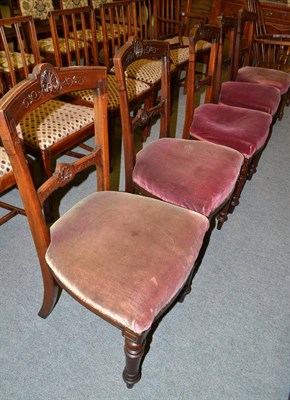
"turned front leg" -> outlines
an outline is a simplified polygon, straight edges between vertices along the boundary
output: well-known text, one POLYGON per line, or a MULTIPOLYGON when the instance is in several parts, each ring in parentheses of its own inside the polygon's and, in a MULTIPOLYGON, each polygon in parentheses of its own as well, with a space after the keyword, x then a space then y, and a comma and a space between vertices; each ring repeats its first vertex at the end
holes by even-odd
POLYGON ((125 344, 124 348, 126 359, 126 364, 125 368, 123 372, 123 378, 128 388, 132 388, 141 378, 141 361, 144 354, 145 342, 146 342, 145 338, 141 343, 134 342, 125 337, 125 344))

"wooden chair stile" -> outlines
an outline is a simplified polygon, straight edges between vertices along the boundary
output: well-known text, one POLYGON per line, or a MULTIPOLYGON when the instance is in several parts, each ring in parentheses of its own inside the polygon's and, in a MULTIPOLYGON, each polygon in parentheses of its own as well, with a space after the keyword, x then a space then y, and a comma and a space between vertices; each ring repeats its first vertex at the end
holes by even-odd
POLYGON ((17 85, 0 100, 0 134, 12 165, 26 212, 38 256, 44 284, 44 299, 38 316, 46 319, 54 308, 63 289, 83 306, 121 331, 124 338, 125 362, 123 378, 128 388, 132 388, 141 378, 141 364, 145 351, 146 337, 153 331, 152 327, 177 300, 182 301, 189 292, 203 242, 209 226, 208 219, 197 213, 156 200, 125 193, 109 191, 109 170, 106 104, 107 100, 106 69, 101 67, 75 67, 55 68, 47 63, 36 66, 28 78, 17 85), (78 89, 80 81, 84 89, 94 91, 95 149, 84 158, 73 162, 60 164, 53 175, 36 191, 27 165, 23 148, 16 129, 22 119, 46 101, 78 89), (43 217, 42 206, 51 193, 73 181, 76 175, 92 165, 96 165, 98 190, 81 200, 49 227, 43 217), (50 91, 50 84, 44 77, 50 75, 58 84, 54 91, 50 91), (39 93, 43 95, 31 101, 31 93, 39 93))

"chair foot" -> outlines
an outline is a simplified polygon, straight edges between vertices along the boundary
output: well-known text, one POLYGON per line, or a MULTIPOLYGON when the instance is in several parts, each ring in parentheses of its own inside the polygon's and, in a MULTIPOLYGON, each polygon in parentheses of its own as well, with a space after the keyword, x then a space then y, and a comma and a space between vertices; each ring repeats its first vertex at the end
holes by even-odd
POLYGON ((38 313, 39 317, 46 319, 50 314, 54 308, 61 294, 61 289, 53 278, 52 276, 47 279, 44 279, 44 289, 43 302, 41 308, 38 313))
POLYGON ((144 354, 145 346, 145 339, 140 343, 134 342, 127 338, 125 338, 125 345, 124 349, 126 358, 126 365, 123 372, 123 379, 126 384, 127 388, 131 389, 141 378, 141 362, 144 354))

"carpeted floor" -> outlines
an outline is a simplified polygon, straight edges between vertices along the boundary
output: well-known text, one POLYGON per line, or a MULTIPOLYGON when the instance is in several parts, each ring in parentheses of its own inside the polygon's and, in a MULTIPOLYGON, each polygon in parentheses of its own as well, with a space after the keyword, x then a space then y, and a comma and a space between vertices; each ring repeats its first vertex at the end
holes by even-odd
MULTIPOLYGON (((288 400, 290 373, 290 269, 290 183, 290 109, 287 108, 283 121, 274 126, 272 137, 261 159, 257 173, 244 189, 240 204, 221 231, 214 231, 201 267, 193 282, 192 291, 183 304, 177 304, 162 320, 154 334, 150 350, 143 362, 143 378, 130 392, 120 378, 124 364, 123 339, 119 331, 86 310, 64 293, 53 313, 46 321, 36 316, 42 300, 42 287, 37 258, 25 217, 18 216, 0 228, 1 241, 0 340, 0 400, 158 400, 288 400)), ((71 205, 70 195, 74 201, 94 189, 95 179, 94 173, 63 196, 61 203, 62 212, 71 205)), ((184 97, 181 93, 172 126, 173 131, 176 123, 180 133, 184 114, 184 97)), ((121 165, 121 179, 113 173, 113 188, 123 188, 123 169, 121 165)), ((14 190, 6 196, 17 202, 18 192, 14 190)))

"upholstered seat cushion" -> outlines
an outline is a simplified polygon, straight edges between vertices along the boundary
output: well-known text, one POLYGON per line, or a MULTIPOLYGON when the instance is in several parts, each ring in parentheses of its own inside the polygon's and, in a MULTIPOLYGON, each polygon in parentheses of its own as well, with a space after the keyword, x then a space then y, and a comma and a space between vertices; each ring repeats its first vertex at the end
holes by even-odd
POLYGON ((86 127, 94 122, 94 112, 92 108, 83 106, 76 105, 56 100, 51 100, 39 106, 39 107, 25 117, 17 128, 20 136, 22 136, 25 141, 43 150, 84 127, 86 127))
POLYGON ((12 167, 8 156, 4 148, 5 147, 0 146, 0 177, 1 177, 7 174, 12 171, 12 167))
POLYGON ((245 158, 250 158, 264 145, 268 137, 272 117, 270 114, 259 111, 219 104, 205 104, 200 106, 195 110, 194 117, 190 130, 190 136, 196 139, 218 144, 223 145, 236 150, 243 154, 245 158))
POLYGON ((228 199, 234 188, 244 160, 243 156, 237 151, 221 146, 209 143, 190 140, 164 138, 152 142, 137 153, 136 162, 133 173, 133 180, 136 185, 144 190, 165 201, 176 205, 196 211, 206 216, 210 216, 220 205, 228 199))
MULTIPOLYGON (((149 84, 153 84, 161 80, 162 70, 162 66, 161 61, 157 61, 144 59, 140 59, 132 63, 127 67, 125 72, 126 76, 134 79, 142 81, 149 84)), ((174 64, 171 63, 170 68, 170 72, 173 72, 176 68, 174 64)))
MULTIPOLYGON (((107 74, 108 90, 108 109, 113 111, 119 108, 120 104, 119 93, 118 89, 115 75, 107 74)), ((141 81, 129 78, 126 78, 128 100, 130 101, 132 100, 142 93, 150 90, 150 86, 146 83, 141 81)), ((92 91, 88 90, 79 91, 70 93, 73 97, 80 98, 88 102, 93 102, 93 95, 92 91)))
POLYGON ((208 220, 199 214, 152 199, 127 193, 109 192, 97 192, 81 201, 55 223, 51 229, 51 242, 46 255, 46 259, 53 273, 72 294, 100 314, 114 321, 120 327, 125 327, 137 333, 141 333, 149 328, 157 315, 175 296, 187 280, 199 252, 204 235, 208 228, 208 220))
MULTIPOLYGON (((11 61, 14 69, 18 69, 23 68, 23 63, 22 59, 21 54, 20 52, 11 51, 9 52, 11 61)), ((9 68, 8 61, 6 55, 4 51, 0 51, 0 71, 3 72, 8 72, 9 74, 9 68)), ((34 58, 33 54, 26 53, 25 56, 25 62, 29 65, 34 63, 34 58)))
MULTIPOLYGON (((187 62, 189 58, 189 38, 183 35, 182 40, 182 46, 186 46, 185 47, 181 47, 173 48, 170 50, 170 56, 172 63, 178 65, 187 62)), ((196 43, 196 52, 204 51, 210 49, 211 45, 208 41, 201 40, 196 43)), ((179 37, 177 36, 166 40, 167 41, 172 45, 176 45, 180 43, 179 37)))
POLYGON ((262 111, 270 114, 273 116, 278 109, 280 103, 281 97, 279 89, 275 87, 267 85, 262 85, 257 83, 230 81, 223 83, 221 87, 219 102, 226 105, 251 109, 262 111))
POLYGON ((265 68, 257 67, 246 66, 239 69, 236 80, 242 82, 250 82, 264 84, 274 86, 280 90, 281 95, 285 94, 288 90, 290 86, 290 74, 278 70, 265 68))

